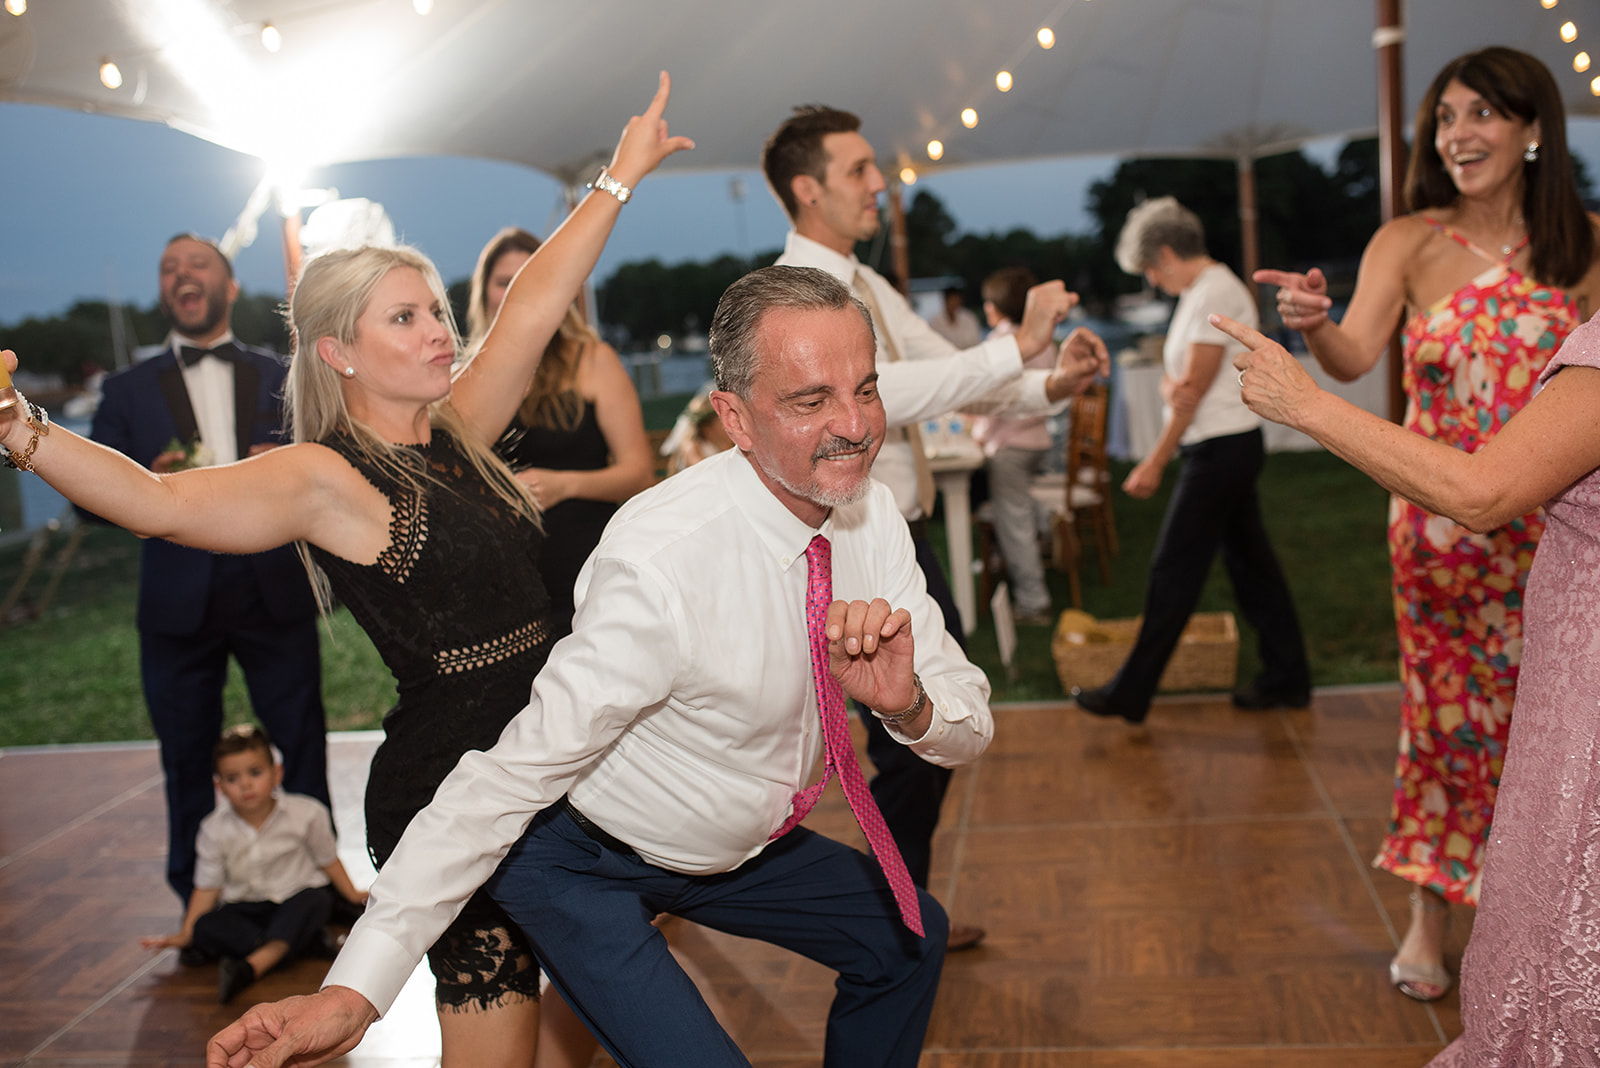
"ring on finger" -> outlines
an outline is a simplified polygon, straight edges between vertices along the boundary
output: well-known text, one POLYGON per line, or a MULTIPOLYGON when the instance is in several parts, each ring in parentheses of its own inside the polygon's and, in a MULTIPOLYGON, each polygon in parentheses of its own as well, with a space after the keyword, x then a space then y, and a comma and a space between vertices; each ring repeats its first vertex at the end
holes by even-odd
POLYGON ((1244 387, 1244 370, 1242 369, 1238 371, 1237 378, 1239 386, 1242 388, 1244 387))

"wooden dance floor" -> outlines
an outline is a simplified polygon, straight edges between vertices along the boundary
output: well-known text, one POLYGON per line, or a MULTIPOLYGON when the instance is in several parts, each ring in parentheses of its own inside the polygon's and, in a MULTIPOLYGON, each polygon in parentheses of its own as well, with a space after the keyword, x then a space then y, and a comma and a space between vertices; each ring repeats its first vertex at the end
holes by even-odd
MULTIPOLYGON (((1397 728, 1397 688, 1319 691, 1310 710, 1288 713, 1238 713, 1223 699, 1163 699, 1143 729, 1090 719, 1068 703, 997 707, 995 742, 980 764, 956 772, 937 845, 933 890, 956 918, 988 928, 984 945, 948 959, 922 1065, 932 1068, 1417 1068, 1459 1031, 1455 993, 1430 1008, 1389 989, 1384 970, 1406 921, 1406 886, 1367 867, 1384 828, 1397 728)), ((215 1004, 215 968, 184 969, 171 952, 148 954, 136 937, 176 929, 181 909, 163 880, 164 805, 158 763, 152 746, 5 750, 0 763, 0 1066, 189 1065, 203 1063, 203 1041, 250 1003, 314 989, 327 964, 307 960, 257 983, 232 1007, 215 1004)), ((674 921, 664 928, 680 960, 755 1065, 817 1066, 832 978, 824 969, 783 952, 674 921)), ((394 1010, 343 1063, 366 1068, 436 1065, 438 1041, 426 972, 415 976, 394 1010)), ((340 736, 330 743, 343 856, 359 883, 371 876, 362 851, 359 798, 375 737, 340 736)), ((844 799, 831 787, 808 824, 839 837, 855 834, 844 799)), ((1455 969, 1471 924, 1463 915, 1452 930, 1449 963, 1455 969)))

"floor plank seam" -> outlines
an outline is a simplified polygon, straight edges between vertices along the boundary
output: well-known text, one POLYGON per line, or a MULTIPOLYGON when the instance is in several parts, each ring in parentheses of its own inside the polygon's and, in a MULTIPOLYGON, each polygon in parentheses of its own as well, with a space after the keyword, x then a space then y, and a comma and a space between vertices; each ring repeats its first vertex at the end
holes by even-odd
POLYGON ((145 976, 164 960, 166 954, 156 954, 93 1002, 25 1055, 20 1064, 25 1065, 30 1063, 53 1043, 70 1032, 101 1008, 145 976))
POLYGON ((1340 817, 1320 812, 1301 813, 1263 813, 1247 815, 1176 817, 1013 823, 989 823, 976 825, 969 829, 972 834, 1011 832, 1041 832, 1046 831, 1141 829, 1173 827, 1248 825, 1266 823, 1275 824, 1298 823, 1341 822, 1340 817))
MULTIPOLYGON (((1355 843, 1347 822, 1318 773, 1300 736, 1287 716, 1283 716, 1286 732, 1314 788, 1332 813, 1340 836, 1384 928, 1388 933, 1395 950, 1399 950, 1401 937, 1393 924, 1372 876, 1373 867, 1355 843)), ((1424 1008, 1440 1042, 1446 1044, 1449 1040, 1434 1004, 1425 1002, 1424 1008)))
POLYGON ((149 790, 162 784, 164 778, 158 773, 77 817, 41 838, 34 840, 16 852, 0 856, 0 870, 16 861, 22 859, 48 844, 111 811, 149 790))

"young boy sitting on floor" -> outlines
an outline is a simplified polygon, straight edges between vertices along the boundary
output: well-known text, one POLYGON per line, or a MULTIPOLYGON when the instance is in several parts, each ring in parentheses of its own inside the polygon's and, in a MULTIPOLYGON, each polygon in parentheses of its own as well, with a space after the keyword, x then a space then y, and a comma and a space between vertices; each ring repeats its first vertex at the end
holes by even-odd
POLYGON ((306 796, 276 792, 284 774, 264 731, 250 724, 226 730, 213 753, 215 780, 228 803, 206 816, 198 831, 195 886, 179 933, 140 939, 150 949, 177 947, 184 964, 197 964, 219 958, 219 1000, 225 1004, 274 967, 322 947, 337 893, 355 905, 364 905, 368 894, 355 888, 337 855, 330 814, 320 802, 306 796))

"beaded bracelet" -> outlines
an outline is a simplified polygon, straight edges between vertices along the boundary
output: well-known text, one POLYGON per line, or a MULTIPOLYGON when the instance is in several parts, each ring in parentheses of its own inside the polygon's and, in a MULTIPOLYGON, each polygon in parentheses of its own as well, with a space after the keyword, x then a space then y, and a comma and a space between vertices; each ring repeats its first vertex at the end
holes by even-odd
POLYGON ((17 470, 29 472, 34 470, 30 460, 41 438, 48 435, 50 423, 47 411, 19 394, 20 406, 25 412, 24 421, 32 431, 32 435, 26 447, 19 454, 0 445, 0 461, 17 470))

